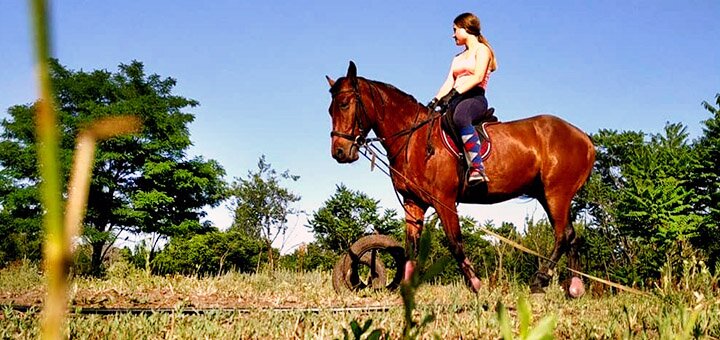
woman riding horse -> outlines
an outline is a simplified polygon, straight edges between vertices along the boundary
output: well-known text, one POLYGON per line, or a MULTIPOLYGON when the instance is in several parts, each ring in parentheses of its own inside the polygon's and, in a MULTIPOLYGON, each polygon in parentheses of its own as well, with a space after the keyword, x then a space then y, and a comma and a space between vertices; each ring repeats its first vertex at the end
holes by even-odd
MULTIPOLYGON (((487 132, 494 141, 492 154, 485 164, 487 174, 493 178, 492 182, 461 189, 464 178, 458 175, 460 167, 456 154, 449 152, 427 152, 443 142, 438 113, 428 109, 413 97, 387 84, 358 77, 355 64, 351 61, 346 76, 334 81, 328 77, 332 99, 329 110, 332 121, 331 154, 339 163, 349 163, 358 160, 358 148, 364 145, 368 134, 372 129, 387 152, 393 186, 402 197, 406 223, 406 252, 410 255, 418 254, 418 242, 427 209, 432 206, 439 216, 450 245, 450 249, 464 276, 467 285, 477 293, 481 283, 464 251, 456 203, 493 204, 524 195, 537 199, 545 210, 554 229, 554 248, 548 263, 542 265, 531 282, 531 291, 540 292, 549 284, 553 269, 562 255, 568 252, 568 267, 580 271, 576 235, 570 219, 570 205, 573 197, 587 179, 594 163, 595 149, 588 136, 577 128, 555 116, 545 115, 487 126, 487 132)), ((567 292, 572 298, 584 294, 584 284, 574 271, 567 292)), ((416 260, 410 259, 405 264, 405 280, 409 280, 415 269, 416 260)))
POLYGON ((465 46, 465 50, 453 58, 448 76, 436 95, 427 105, 430 109, 435 110, 438 104, 444 109, 454 112, 453 119, 456 130, 460 133, 466 158, 470 166, 468 177, 468 185, 489 181, 482 163, 480 139, 472 123, 481 118, 487 112, 488 104, 485 93, 490 74, 498 68, 494 53, 487 40, 480 32, 480 22, 477 16, 471 13, 463 13, 455 18, 453 28, 453 35, 456 45, 465 46))

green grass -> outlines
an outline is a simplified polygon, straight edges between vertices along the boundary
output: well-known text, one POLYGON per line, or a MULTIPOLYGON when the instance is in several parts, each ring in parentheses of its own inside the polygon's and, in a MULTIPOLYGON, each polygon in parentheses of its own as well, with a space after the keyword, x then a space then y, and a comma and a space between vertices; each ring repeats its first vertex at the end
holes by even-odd
MULTIPOLYGON (((404 311, 399 293, 377 292, 347 293, 339 296, 334 293, 328 272, 293 273, 284 271, 251 275, 233 273, 215 277, 147 276, 144 271, 119 263, 110 268, 106 280, 75 278, 71 284, 71 302, 76 305, 100 307, 166 307, 171 308, 248 307, 257 309, 249 313, 221 312, 202 315, 186 315, 178 313, 139 315, 69 315, 66 331, 78 339, 236 338, 279 339, 344 338, 343 330, 348 330, 353 319, 362 325, 369 319, 373 320, 371 329, 380 329, 392 339, 403 337, 404 311), (365 306, 394 305, 390 312, 275 312, 264 309, 271 307, 312 307, 365 306)), ((666 287, 657 290, 652 297, 642 297, 623 293, 568 301, 557 283, 552 284, 545 295, 530 295, 527 286, 508 283, 495 287, 486 285, 476 297, 460 283, 446 285, 426 284, 417 289, 415 315, 416 321, 425 315, 434 314, 436 319, 421 329, 420 338, 464 338, 497 339, 502 336, 496 310, 499 303, 506 306, 512 333, 519 338, 522 312, 516 307, 520 297, 528 300, 532 317, 531 328, 548 316, 556 319, 555 338, 605 338, 672 339, 699 336, 720 338, 720 295, 711 291, 700 292, 666 287)), ((37 303, 44 298, 43 278, 35 265, 22 263, 0 270, 0 299, 2 303, 37 303)), ((0 338, 37 338, 39 334, 39 310, 22 313, 5 308, 0 316, 0 338)))

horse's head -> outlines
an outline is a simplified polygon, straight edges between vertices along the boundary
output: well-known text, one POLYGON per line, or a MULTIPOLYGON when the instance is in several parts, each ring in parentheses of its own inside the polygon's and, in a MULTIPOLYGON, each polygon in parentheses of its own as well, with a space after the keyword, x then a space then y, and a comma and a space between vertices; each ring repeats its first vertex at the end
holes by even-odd
POLYGON ((358 153, 358 148, 364 141, 371 128, 368 117, 367 112, 360 89, 360 83, 355 65, 351 60, 346 76, 334 81, 326 76, 331 88, 332 99, 329 110, 332 121, 331 144, 331 153, 333 158, 340 163, 348 163, 356 161, 359 158, 358 153))

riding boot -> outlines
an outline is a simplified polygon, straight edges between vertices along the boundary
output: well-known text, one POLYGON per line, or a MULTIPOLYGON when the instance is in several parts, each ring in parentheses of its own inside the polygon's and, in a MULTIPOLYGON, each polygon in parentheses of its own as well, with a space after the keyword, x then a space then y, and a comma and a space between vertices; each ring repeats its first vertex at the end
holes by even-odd
POLYGON ((480 142, 478 134, 474 127, 471 125, 462 128, 460 132, 463 143, 465 155, 469 165, 468 184, 474 184, 482 182, 489 182, 489 179, 485 173, 485 169, 482 162, 482 158, 480 154, 480 142))

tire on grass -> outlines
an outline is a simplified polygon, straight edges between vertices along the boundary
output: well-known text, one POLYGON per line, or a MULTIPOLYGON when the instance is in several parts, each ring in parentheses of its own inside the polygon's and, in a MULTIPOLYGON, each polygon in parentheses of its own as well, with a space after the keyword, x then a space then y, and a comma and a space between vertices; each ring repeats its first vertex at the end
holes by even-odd
POLYGON ((367 288, 369 284, 373 289, 378 289, 385 288, 391 290, 397 289, 403 277, 405 258, 404 248, 396 240, 389 236, 376 234, 366 236, 361 238, 353 244, 346 254, 341 257, 335 265, 333 271, 333 287, 338 294, 343 290, 348 290, 355 291, 367 288), (395 264, 395 273, 391 281, 387 284, 387 272, 384 262, 377 256, 381 253, 387 253, 392 257, 395 264), (371 269, 374 262, 374 271, 371 271, 367 284, 360 279, 359 270, 361 265, 371 269))

